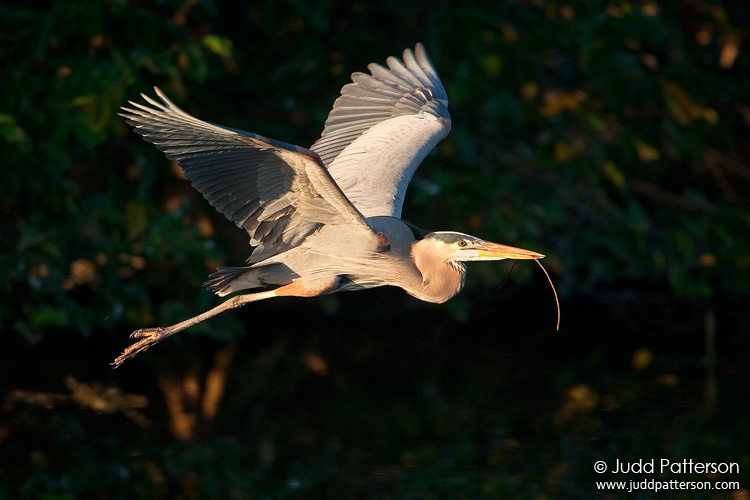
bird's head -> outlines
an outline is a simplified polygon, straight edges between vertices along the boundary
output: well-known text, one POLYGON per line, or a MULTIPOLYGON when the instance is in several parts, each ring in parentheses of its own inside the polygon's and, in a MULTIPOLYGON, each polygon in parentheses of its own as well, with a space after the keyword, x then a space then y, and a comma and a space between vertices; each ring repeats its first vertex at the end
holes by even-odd
POLYGON ((531 259, 535 260, 543 258, 544 255, 528 250, 486 241, 476 237, 458 232, 444 231, 428 233, 419 243, 423 246, 429 246, 431 251, 442 256, 444 260, 456 262, 502 260, 507 259, 526 260, 531 259))

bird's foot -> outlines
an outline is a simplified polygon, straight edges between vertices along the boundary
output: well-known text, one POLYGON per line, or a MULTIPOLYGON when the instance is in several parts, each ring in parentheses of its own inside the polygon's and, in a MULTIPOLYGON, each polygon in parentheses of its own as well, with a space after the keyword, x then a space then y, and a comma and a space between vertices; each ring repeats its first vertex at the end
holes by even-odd
POLYGON ((129 338, 132 339, 148 338, 153 337, 158 337, 157 341, 163 337, 162 333, 167 329, 160 327, 151 327, 137 330, 132 333, 129 338))
POLYGON ((114 360, 111 364, 114 368, 117 368, 129 359, 146 350, 163 339, 169 336, 171 332, 169 328, 155 327, 136 330, 130 336, 131 339, 141 339, 123 351, 123 353, 114 360))

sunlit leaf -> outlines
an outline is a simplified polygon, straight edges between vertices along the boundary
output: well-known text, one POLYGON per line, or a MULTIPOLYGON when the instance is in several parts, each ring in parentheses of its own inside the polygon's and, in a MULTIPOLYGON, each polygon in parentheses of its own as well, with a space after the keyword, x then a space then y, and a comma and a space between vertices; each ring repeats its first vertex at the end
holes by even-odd
POLYGON ((143 203, 137 200, 130 200, 126 206, 127 231, 129 239, 135 239, 144 233, 149 222, 148 219, 148 209, 143 203))
POLYGON ((634 141, 634 145, 639 159, 643 162, 651 162, 659 160, 661 157, 659 150, 643 141, 635 139, 634 141))
POLYGON ((502 67, 502 59, 499 55, 495 54, 487 54, 481 57, 481 62, 482 68, 485 74, 489 77, 494 77, 498 76, 501 71, 502 67))
POLYGON ((13 116, 4 113, 0 113, 0 137, 9 142, 20 142, 26 139, 26 135, 21 127, 13 116))
POLYGON ((586 97, 583 92, 547 92, 544 96, 544 102, 539 112, 546 118, 552 118, 565 111, 576 111, 580 109, 582 103, 586 97))
POLYGON ((206 34, 202 40, 203 46, 213 53, 223 57, 228 57, 232 55, 233 43, 228 37, 212 34, 206 34))
POLYGON ((698 258, 698 262, 701 266, 706 267, 712 267, 717 265, 718 259, 714 254, 710 253, 701 253, 698 258))
POLYGON ((625 183, 625 177, 623 173, 617 166, 614 162, 608 160, 604 162, 603 166, 603 170, 605 175, 616 187, 620 188, 624 187, 625 183))
POLYGON ((643 370, 649 367, 653 361, 653 353, 650 349, 646 348, 640 348, 633 354, 632 361, 632 365, 635 370, 643 370))

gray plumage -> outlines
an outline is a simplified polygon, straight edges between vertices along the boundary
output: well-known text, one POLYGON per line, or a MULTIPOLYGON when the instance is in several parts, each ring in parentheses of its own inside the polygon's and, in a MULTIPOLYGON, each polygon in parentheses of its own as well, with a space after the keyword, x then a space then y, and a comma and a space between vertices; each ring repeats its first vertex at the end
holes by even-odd
POLYGON ((354 73, 350 84, 344 86, 327 120, 321 138, 310 148, 319 155, 334 179, 352 202, 366 216, 400 216, 407 187, 416 169, 430 150, 449 133, 451 125, 446 92, 423 46, 418 43, 414 52, 405 49, 402 61, 392 56, 386 60, 388 68, 373 63, 368 66, 371 74, 354 73))
POLYGON ((161 103, 143 95, 149 106, 131 102, 132 108, 123 108, 123 115, 134 130, 179 164, 188 180, 219 211, 250 235, 250 244, 255 248, 248 262, 255 263, 294 247, 324 224, 346 224, 376 242, 376 236, 336 184, 315 153, 305 149, 261 136, 204 122, 189 115, 168 99, 159 89, 154 89, 161 103))
POLYGON ((431 302, 445 302, 463 289, 466 260, 541 259, 542 254, 485 241, 459 232, 426 233, 400 219, 405 193, 414 172, 430 150, 448 134, 451 125, 446 92, 422 44, 417 44, 414 52, 405 49, 402 60, 389 56, 386 67, 370 63, 370 74, 353 73, 351 83, 344 86, 326 122, 321 138, 309 149, 199 120, 177 107, 158 89, 154 89, 161 102, 143 95, 146 104, 131 102, 122 114, 133 129, 179 164, 188 180, 215 208, 248 233, 252 252, 245 267, 222 267, 210 276, 206 286, 221 296, 248 289, 255 292, 234 296, 213 309, 170 327, 138 330, 130 337, 140 339, 114 361, 115 366, 171 335, 223 311, 256 301, 277 296, 310 296, 389 285, 398 286, 414 297, 431 302))

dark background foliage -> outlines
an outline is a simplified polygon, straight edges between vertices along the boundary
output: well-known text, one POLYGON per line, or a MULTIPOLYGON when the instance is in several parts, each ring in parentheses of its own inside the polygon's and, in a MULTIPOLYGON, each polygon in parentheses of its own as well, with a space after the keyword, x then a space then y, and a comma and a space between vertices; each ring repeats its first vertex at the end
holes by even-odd
MULTIPOLYGON (((745 3, 714 0, 641 1, 365 2, 315 1, 107 0, 103 1, 5 2, 0 6, 0 141, 3 181, 0 185, 0 302, 2 406, 0 412, 0 498, 399 498, 598 497, 595 480, 648 478, 643 475, 594 474, 594 461, 668 459, 739 463, 740 475, 656 475, 657 479, 737 481, 750 486, 749 343, 750 209, 750 61, 746 36, 750 9, 745 3), (396 289, 258 303, 200 324, 115 370, 108 367, 135 328, 175 323, 219 303, 201 284, 217 264, 241 264, 249 253, 246 236, 212 210, 158 151, 131 132, 117 113, 119 106, 157 85, 188 111, 204 119, 306 146, 315 142, 332 103, 351 74, 419 42, 425 43, 448 91, 454 129, 419 170, 408 194, 404 216, 425 228, 454 229, 544 253, 562 300, 562 328, 555 333, 554 300, 542 273, 530 263, 471 265, 467 291, 443 306, 421 304, 396 289)), ((675 498, 710 496, 703 491, 675 493, 675 498)))

